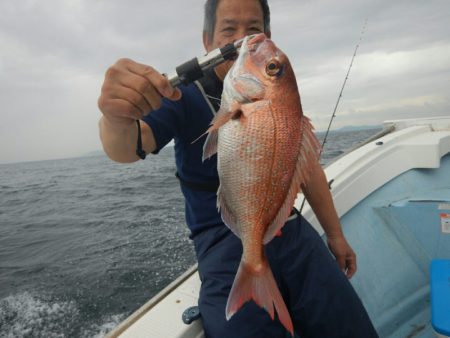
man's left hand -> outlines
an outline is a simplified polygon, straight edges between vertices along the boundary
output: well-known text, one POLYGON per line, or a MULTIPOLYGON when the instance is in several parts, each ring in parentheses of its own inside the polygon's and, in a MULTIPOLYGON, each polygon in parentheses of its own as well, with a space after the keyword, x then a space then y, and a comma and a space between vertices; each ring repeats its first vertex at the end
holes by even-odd
POLYGON ((346 240, 344 236, 338 236, 336 237, 331 237, 327 238, 328 246, 330 250, 334 255, 339 266, 349 279, 354 275, 357 269, 356 259, 356 255, 351 247, 346 240))

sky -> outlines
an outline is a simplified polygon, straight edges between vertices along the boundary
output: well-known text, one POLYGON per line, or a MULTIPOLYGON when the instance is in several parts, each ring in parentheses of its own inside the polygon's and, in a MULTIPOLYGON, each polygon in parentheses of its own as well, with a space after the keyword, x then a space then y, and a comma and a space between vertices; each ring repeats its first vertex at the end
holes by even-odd
MULTIPOLYGON (((0 163, 28 161, 79 156, 101 149, 98 133, 98 121, 101 116, 97 103, 106 70, 120 58, 125 57, 150 65, 162 72, 171 72, 177 65, 204 53, 201 37, 203 20, 203 0, 126 0, 1 0, 0 6, 0 163)), ((318 131, 326 129, 366 19, 367 24, 331 129, 345 126, 377 125, 386 120, 393 119, 450 115, 450 25, 448 20, 450 0, 268 0, 271 7, 272 40, 288 55, 296 73, 304 111, 318 131)))

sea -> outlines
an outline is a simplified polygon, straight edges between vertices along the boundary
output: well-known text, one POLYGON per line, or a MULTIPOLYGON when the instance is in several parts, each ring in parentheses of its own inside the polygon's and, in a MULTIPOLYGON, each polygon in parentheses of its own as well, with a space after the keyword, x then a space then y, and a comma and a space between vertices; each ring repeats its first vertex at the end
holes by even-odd
MULTIPOLYGON (((184 218, 184 201, 176 178, 173 147, 166 147, 159 155, 131 164, 116 164, 102 154, 75 158, 6 164, 0 164, 0 338, 101 338, 168 284, 196 262, 195 255, 184 218)), ((322 157, 322 164, 325 166, 381 129, 336 131, 329 133, 322 157)), ((319 139, 323 139, 325 133, 318 133, 319 139)))

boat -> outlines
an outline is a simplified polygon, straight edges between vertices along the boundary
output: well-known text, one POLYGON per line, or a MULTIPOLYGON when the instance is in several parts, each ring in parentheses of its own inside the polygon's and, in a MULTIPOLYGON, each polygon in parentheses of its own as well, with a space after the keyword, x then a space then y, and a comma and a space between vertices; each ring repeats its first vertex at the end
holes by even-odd
MULTIPOLYGON (((358 271, 351 282, 364 304, 381 338, 428 338, 437 336, 431 316, 430 291, 430 264, 437 259, 450 261, 450 116, 429 118, 385 121, 383 130, 360 145, 343 155, 326 167, 325 171, 346 238, 350 242, 358 257, 358 271)), ((106 336, 110 338, 146 338, 150 337, 179 338, 204 338, 201 318, 188 325, 182 321, 182 314, 188 308, 196 305, 200 286, 197 270, 195 265, 149 301, 106 336)), ((305 203, 302 213, 321 235, 325 234, 309 205, 305 203)), ((300 208, 304 197, 299 193, 295 207, 300 208)), ((450 292, 447 305, 450 310, 450 292)))

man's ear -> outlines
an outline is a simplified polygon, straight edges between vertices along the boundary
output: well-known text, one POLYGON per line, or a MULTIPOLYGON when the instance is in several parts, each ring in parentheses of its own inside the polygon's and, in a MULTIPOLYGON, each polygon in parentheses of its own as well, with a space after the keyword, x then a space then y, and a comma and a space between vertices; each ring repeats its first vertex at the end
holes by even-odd
POLYGON ((210 44, 209 37, 207 32, 203 31, 203 37, 202 35, 203 40, 203 44, 206 51, 208 52, 210 51, 209 47, 210 49, 210 44))

